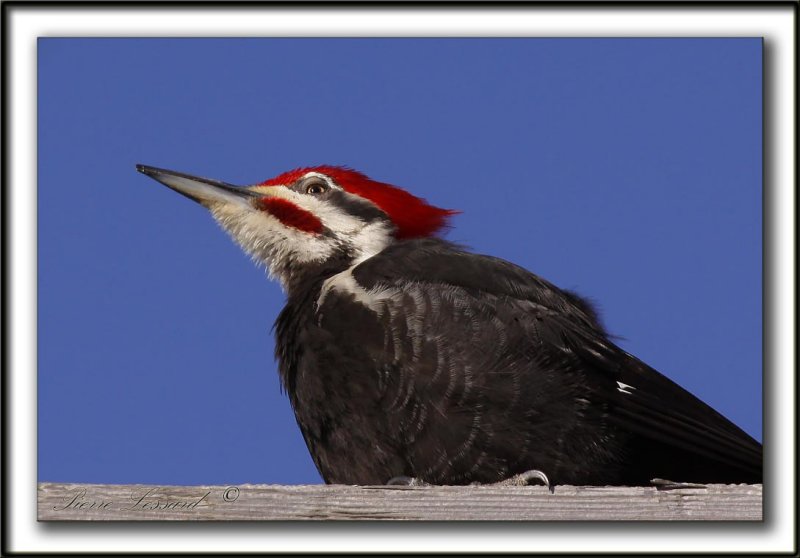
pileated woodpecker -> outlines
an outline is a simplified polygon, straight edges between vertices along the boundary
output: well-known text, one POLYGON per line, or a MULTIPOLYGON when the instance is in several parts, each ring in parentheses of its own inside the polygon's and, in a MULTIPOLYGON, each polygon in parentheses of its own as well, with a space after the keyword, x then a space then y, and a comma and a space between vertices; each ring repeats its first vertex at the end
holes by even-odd
POLYGON ((469 252, 436 236, 453 212, 433 206, 406 191, 343 167, 323 166, 297 169, 250 187, 237 187, 214 180, 141 165, 136 169, 206 207, 226 232, 282 285, 289 299, 276 321, 277 354, 281 380, 315 464, 326 483, 383 484, 398 477, 434 484, 495 483, 530 471, 554 484, 593 485, 645 485, 655 478, 702 483, 760 483, 762 478, 762 445, 703 402, 610 341, 593 308, 586 300, 504 260, 469 252))

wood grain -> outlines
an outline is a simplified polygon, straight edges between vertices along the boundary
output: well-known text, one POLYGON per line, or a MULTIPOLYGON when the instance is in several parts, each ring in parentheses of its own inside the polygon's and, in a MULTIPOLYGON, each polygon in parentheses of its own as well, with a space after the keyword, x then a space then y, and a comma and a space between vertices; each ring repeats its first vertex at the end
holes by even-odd
POLYGON ((40 483, 38 487, 38 517, 39 521, 192 520, 472 520, 737 520, 760 521, 762 517, 762 485, 710 485, 703 487, 682 487, 660 490, 653 487, 593 487, 557 486, 554 495, 542 486, 427 486, 419 487, 385 486, 303 485, 171 486, 40 483))

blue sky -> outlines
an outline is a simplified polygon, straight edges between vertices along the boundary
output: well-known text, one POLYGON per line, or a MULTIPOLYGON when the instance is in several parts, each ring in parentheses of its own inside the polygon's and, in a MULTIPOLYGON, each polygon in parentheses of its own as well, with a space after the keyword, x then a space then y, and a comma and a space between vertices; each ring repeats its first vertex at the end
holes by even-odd
POLYGON ((134 171, 137 162, 243 184, 258 182, 294 167, 325 163, 349 165, 445 207, 460 209, 448 238, 517 263, 563 287, 577 290, 597 302, 609 330, 621 337, 619 344, 703 399, 760 440, 762 427, 761 40, 743 39, 40 39, 38 133, 38 476, 41 481, 170 484, 321 483, 278 382, 273 355, 272 323, 283 305, 283 293, 220 230, 202 208, 134 171))

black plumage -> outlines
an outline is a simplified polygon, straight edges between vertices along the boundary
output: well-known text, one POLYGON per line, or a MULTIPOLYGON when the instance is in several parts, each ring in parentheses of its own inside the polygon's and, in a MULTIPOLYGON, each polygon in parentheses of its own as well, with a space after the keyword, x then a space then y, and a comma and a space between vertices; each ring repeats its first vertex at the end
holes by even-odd
POLYGON ((251 187, 237 188, 222 182, 140 165, 137 169, 208 208, 216 221, 257 261, 267 266, 289 295, 276 324, 280 376, 313 459, 326 483, 381 484, 401 476, 435 484, 493 483, 536 469, 554 484, 601 485, 643 485, 656 478, 699 483, 759 483, 762 477, 762 449, 760 444, 713 409, 612 342, 591 305, 575 293, 562 290, 522 268, 496 258, 472 254, 435 236, 452 214, 398 188, 342 167, 322 166, 296 169, 251 187))
POLYGON ((563 291, 526 270, 496 258, 471 254, 441 239, 399 241, 349 271, 335 267, 301 277, 289 292, 289 302, 276 323, 277 347, 281 375, 312 456, 326 483, 381 484, 400 475, 435 484, 490 483, 534 468, 545 473, 553 484, 642 485, 654 478, 706 483, 761 483, 761 445, 709 406, 610 341, 590 304, 573 293, 563 291), (324 280, 342 271, 352 274, 351 289, 323 288, 324 280))

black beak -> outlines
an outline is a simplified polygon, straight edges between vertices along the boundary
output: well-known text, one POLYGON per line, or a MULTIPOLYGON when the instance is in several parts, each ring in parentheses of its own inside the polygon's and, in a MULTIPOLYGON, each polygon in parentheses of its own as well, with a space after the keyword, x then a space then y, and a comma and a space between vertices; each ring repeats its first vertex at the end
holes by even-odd
POLYGON ((258 195, 245 187, 239 187, 217 180, 194 176, 174 171, 138 164, 136 170, 158 181, 177 192, 207 207, 211 204, 218 203, 246 203, 252 198, 258 195))

